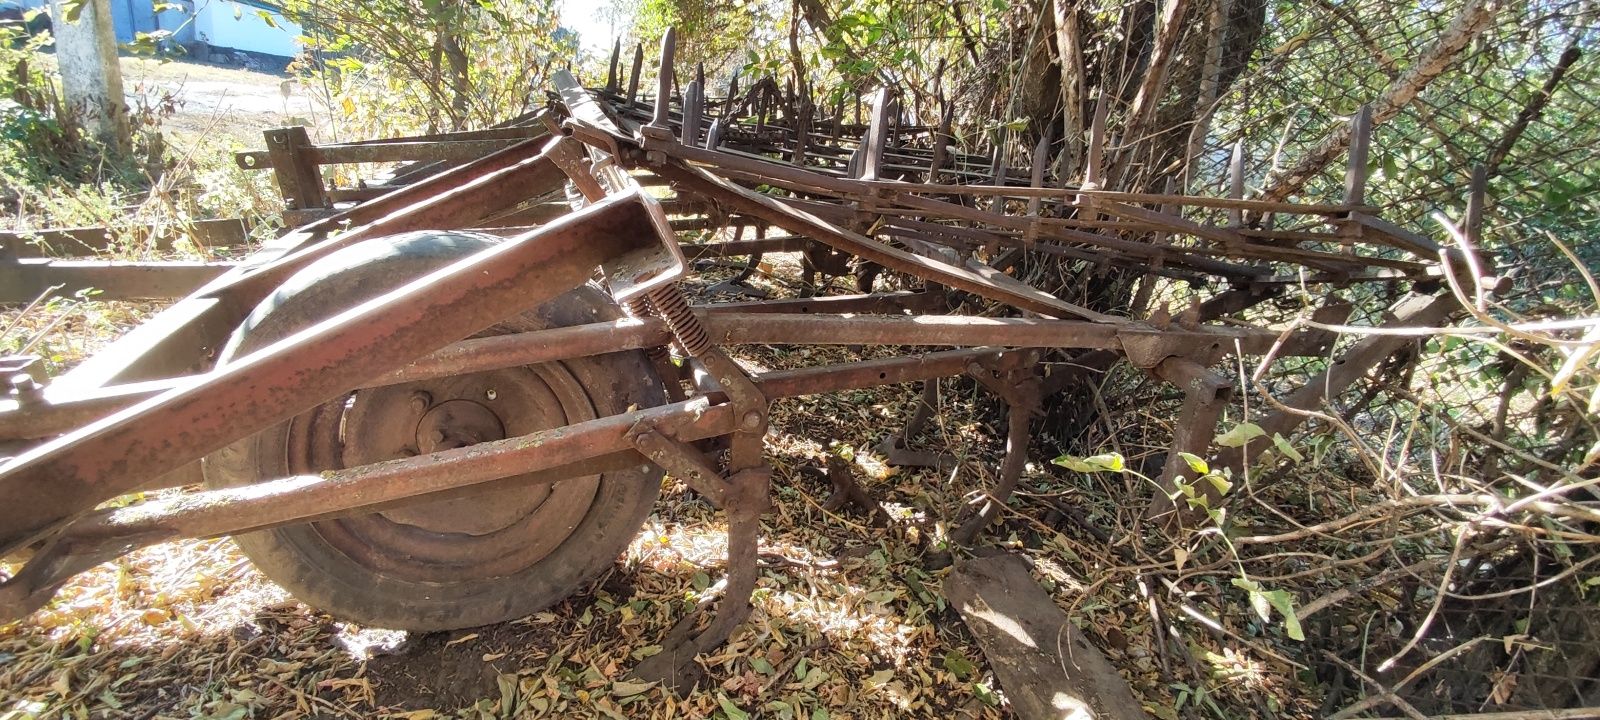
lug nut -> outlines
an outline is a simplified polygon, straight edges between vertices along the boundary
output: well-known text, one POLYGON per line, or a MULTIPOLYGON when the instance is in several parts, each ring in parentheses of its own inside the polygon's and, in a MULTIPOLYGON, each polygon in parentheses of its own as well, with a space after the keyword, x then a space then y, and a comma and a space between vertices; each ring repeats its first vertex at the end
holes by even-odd
POLYGON ((742 419, 742 427, 746 430, 753 431, 761 427, 763 420, 762 414, 758 411, 753 410, 746 413, 742 419))

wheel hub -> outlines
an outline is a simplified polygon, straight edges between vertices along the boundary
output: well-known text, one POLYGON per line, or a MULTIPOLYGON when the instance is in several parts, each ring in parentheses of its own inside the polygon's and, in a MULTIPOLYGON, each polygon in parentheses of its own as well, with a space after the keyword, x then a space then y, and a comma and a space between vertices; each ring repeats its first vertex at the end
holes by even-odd
MULTIPOLYGON (((562 365, 549 363, 356 391, 343 403, 324 405, 321 419, 313 419, 306 435, 324 438, 310 443, 310 458, 325 457, 331 462, 312 461, 319 468, 360 465, 460 448, 593 419, 596 411, 580 383, 562 365), (337 444, 328 444, 329 429, 337 427, 337 444)), ((479 577, 513 573, 537 561, 568 537, 597 491, 598 477, 588 476, 559 482, 486 491, 467 488, 437 500, 390 508, 371 514, 317 524, 319 534, 350 557, 384 572, 433 581, 457 577, 479 577)))

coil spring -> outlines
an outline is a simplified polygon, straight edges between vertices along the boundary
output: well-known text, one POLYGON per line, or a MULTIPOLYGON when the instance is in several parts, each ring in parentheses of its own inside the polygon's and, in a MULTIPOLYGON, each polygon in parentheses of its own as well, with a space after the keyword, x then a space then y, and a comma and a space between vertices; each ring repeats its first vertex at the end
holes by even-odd
POLYGON ((674 283, 656 288, 648 293, 649 303, 654 310, 665 322, 685 354, 691 357, 699 358, 711 349, 712 343, 703 325, 690 308, 680 289, 674 283))
MULTIPOLYGON (((653 316, 654 312, 646 296, 635 296, 624 302, 624 308, 630 316, 636 319, 643 319, 653 316)), ((645 354, 653 362, 659 364, 670 359, 670 352, 666 346, 656 346, 645 349, 645 354)))

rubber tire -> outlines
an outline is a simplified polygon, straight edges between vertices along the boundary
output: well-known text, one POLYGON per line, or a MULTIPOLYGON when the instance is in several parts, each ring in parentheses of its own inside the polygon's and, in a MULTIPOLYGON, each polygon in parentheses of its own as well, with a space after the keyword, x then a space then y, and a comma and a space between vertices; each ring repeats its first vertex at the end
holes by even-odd
MULTIPOLYGON (((443 583, 393 577, 356 562, 317 534, 314 522, 237 535, 234 539, 256 567, 303 602, 362 625, 416 631, 448 630, 492 624, 530 615, 573 594, 615 562, 647 518, 660 491, 661 469, 647 463, 602 475, 591 506, 569 536, 546 556, 512 575, 443 583)), ((457 232, 421 232, 369 240, 328 256, 293 276, 248 317, 219 355, 219 366, 500 240, 494 236, 457 232)), ((662 382, 643 353, 634 350, 562 362, 581 382, 599 417, 666 403, 662 382)), ((204 460, 205 483, 211 487, 238 487, 292 474, 287 456, 290 423, 284 423, 215 452, 204 460)), ((618 319, 623 315, 607 294, 591 283, 519 317, 510 327, 498 326, 483 335, 618 319)))

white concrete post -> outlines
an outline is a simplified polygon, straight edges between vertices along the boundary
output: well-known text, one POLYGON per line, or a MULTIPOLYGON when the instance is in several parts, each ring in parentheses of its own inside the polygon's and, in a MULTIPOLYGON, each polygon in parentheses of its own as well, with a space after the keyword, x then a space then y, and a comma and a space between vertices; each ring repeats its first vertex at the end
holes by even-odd
POLYGON ((67 22, 68 1, 51 0, 51 11, 57 56, 65 100, 68 107, 78 114, 88 132, 119 154, 131 153, 131 144, 128 111, 124 94, 109 0, 79 0, 81 7, 76 22, 67 22))

